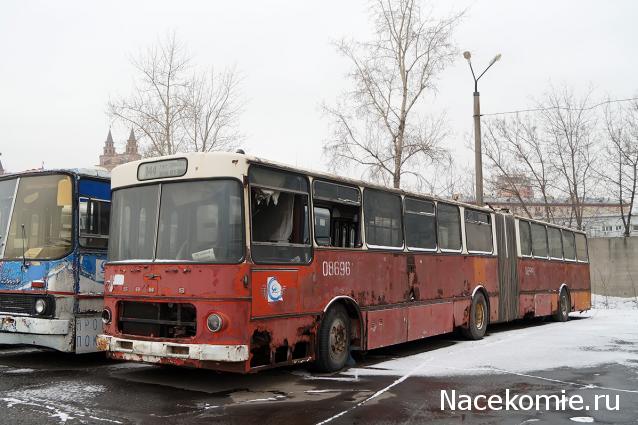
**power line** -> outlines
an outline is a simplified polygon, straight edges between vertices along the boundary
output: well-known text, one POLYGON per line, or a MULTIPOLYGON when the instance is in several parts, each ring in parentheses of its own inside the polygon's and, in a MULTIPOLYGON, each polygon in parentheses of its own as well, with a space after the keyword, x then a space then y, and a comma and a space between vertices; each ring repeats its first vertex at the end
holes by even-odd
POLYGON ((580 111, 586 111, 594 109, 607 104, 617 103, 631 101, 637 101, 638 97, 634 97, 632 98, 620 99, 608 100, 588 107, 582 108, 572 108, 560 106, 549 107, 545 108, 536 108, 520 110, 481 114, 481 116, 490 116, 511 114, 515 114, 529 112, 535 112, 553 110, 580 111))

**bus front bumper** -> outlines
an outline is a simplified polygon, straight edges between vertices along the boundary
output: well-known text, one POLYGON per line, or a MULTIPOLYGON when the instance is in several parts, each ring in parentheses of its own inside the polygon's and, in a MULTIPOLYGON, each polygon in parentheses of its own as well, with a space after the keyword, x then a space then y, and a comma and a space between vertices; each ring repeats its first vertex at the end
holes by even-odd
POLYGON ((0 314, 0 333, 16 333, 27 334, 50 335, 69 335, 71 322, 68 320, 41 318, 21 316, 4 315, 0 314))
POLYGON ((163 363, 162 359, 170 358, 175 359, 183 359, 205 361, 228 362, 243 362, 249 360, 249 350, 247 345, 220 345, 198 344, 182 344, 160 341, 147 341, 126 339, 100 334, 97 338, 97 345, 98 351, 106 351, 118 354, 118 358, 125 360, 141 361, 152 363, 163 363))

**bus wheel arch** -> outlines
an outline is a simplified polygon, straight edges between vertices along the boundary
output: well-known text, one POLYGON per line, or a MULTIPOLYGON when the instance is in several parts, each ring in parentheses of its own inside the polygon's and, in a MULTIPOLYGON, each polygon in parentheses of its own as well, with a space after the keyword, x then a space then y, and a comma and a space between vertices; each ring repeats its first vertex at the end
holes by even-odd
POLYGON ((487 317, 488 325, 491 317, 491 309, 490 300, 487 289, 481 284, 478 284, 474 289, 472 295, 472 299, 474 299, 474 296, 478 293, 482 293, 486 302, 487 310, 487 317))
POLYGON ((350 358, 350 353, 353 343, 356 339, 355 334, 361 334, 361 313, 355 301, 348 297, 338 297, 330 301, 325 308, 320 320, 316 335, 315 360, 315 365, 321 372, 333 372, 344 367, 350 358))
POLYGON ((342 305, 345 309, 350 319, 351 330, 350 334, 351 342, 350 340, 351 349, 358 350, 363 349, 364 331, 364 322, 360 307, 354 299, 348 296, 337 296, 330 301, 324 308, 320 321, 321 322, 326 315, 330 308, 332 308, 337 305, 342 305))
POLYGON ((487 292, 483 286, 479 285, 474 290, 472 295, 467 324, 461 328, 464 335, 468 338, 474 340, 480 340, 485 336, 486 330, 489 323, 490 314, 489 299, 487 292))

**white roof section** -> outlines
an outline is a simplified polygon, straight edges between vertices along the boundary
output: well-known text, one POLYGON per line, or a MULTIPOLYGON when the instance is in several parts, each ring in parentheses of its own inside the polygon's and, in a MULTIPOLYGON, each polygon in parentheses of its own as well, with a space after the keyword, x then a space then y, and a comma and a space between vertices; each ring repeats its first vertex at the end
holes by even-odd
POLYGON ((186 153, 154 158, 147 158, 142 160, 129 162, 118 166, 113 169, 111 173, 111 185, 112 189, 129 186, 150 183, 155 183, 165 181, 173 181, 221 177, 231 177, 242 179, 242 175, 247 175, 249 157, 243 154, 223 152, 214 152, 208 153, 197 152, 193 153, 186 153), (162 161, 167 161, 183 158, 187 160, 187 169, 185 175, 178 177, 170 177, 147 180, 138 180, 138 168, 141 164, 162 161))
POLYGON ((42 174, 70 173, 86 177, 93 177, 103 179, 110 179, 111 175, 107 170, 98 168, 62 168, 60 169, 41 169, 23 170, 25 171, 7 173, 0 176, 3 178, 8 178, 24 176, 28 176, 42 174))

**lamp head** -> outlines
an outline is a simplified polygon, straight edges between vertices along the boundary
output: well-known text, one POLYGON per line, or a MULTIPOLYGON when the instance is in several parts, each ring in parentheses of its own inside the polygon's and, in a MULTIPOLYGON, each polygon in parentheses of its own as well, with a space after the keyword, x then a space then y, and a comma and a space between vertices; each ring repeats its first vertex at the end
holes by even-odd
POLYGON ((500 60, 502 55, 500 53, 498 54, 494 57, 490 63, 490 66, 494 64, 496 62, 500 60))
POLYGON ((463 57, 468 61, 470 61, 471 57, 471 53, 468 51, 464 51, 463 53, 463 57))

